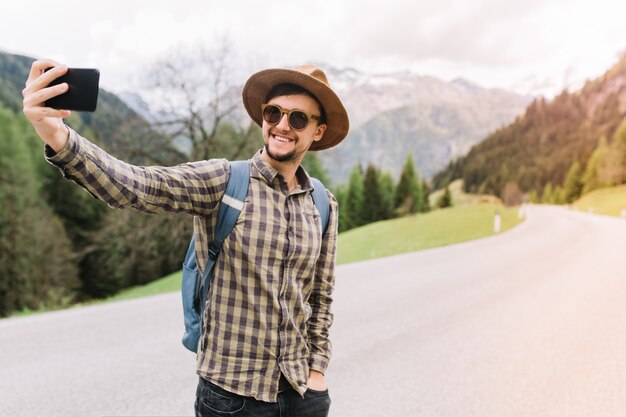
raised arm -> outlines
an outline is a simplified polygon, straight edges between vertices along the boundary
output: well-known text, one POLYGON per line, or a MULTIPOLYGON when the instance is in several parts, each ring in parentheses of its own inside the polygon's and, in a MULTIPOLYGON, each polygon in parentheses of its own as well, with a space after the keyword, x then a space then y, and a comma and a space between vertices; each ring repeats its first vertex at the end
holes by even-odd
POLYGON ((68 68, 52 60, 46 59, 35 61, 32 65, 25 87, 22 92, 23 96, 23 112, 42 140, 55 151, 61 150, 66 144, 69 132, 62 119, 70 116, 71 112, 67 110, 57 110, 44 105, 45 101, 66 92, 68 88, 67 82, 48 88, 49 83, 67 72, 68 68), (46 72, 47 68, 53 68, 46 72))
POLYGON ((60 169, 65 177, 73 181, 110 206, 116 208, 130 207, 146 213, 183 212, 198 215, 206 215, 216 208, 223 194, 229 173, 228 161, 221 159, 183 164, 173 167, 148 167, 136 166, 117 159, 64 125, 62 119, 70 115, 70 111, 53 109, 45 106, 45 101, 62 93, 68 89, 66 83, 51 87, 47 87, 51 81, 67 72, 67 68, 51 60, 40 60, 33 63, 23 94, 24 98, 24 113, 46 145, 46 158, 60 169))

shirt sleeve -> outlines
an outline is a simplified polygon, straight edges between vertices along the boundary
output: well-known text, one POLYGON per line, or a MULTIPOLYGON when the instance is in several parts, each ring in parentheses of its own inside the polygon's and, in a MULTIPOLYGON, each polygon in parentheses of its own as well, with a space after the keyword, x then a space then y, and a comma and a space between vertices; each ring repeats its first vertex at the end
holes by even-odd
POLYGON ((151 166, 136 166, 120 161, 79 135, 74 130, 70 129, 67 145, 56 153, 46 145, 45 152, 46 159, 60 170, 64 177, 74 182, 113 208, 124 208, 129 207, 146 213, 183 212, 198 215, 207 215, 217 207, 225 189, 230 169, 228 161, 224 159, 216 159, 187 163, 171 167, 151 166))
POLYGON ((325 373, 331 358, 332 348, 329 338, 329 333, 333 320, 333 315, 331 311, 332 297, 335 280, 335 267, 338 227, 338 204, 334 196, 329 191, 330 210, 328 226, 322 240, 321 252, 316 265, 316 273, 313 290, 309 302, 313 311, 307 324, 309 341, 311 349, 309 361, 309 369, 325 373))

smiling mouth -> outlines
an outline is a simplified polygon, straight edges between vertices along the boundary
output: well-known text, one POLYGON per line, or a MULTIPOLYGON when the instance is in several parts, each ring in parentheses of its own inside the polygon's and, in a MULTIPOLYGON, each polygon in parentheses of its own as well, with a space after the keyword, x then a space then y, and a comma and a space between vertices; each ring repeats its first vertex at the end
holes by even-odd
POLYGON ((289 143, 295 141, 295 139, 293 139, 286 137, 278 135, 272 135, 275 140, 282 143, 289 143))

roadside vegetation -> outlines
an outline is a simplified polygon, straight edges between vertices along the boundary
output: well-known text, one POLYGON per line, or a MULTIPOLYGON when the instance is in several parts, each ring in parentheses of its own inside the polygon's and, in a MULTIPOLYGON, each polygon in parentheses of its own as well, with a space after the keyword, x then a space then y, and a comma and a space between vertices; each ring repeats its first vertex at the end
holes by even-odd
MULTIPOLYGON (((494 216, 499 212, 501 217, 501 233, 510 229, 524 220, 518 217, 518 207, 506 207, 496 198, 491 196, 466 194, 462 190, 462 182, 456 180, 447 189, 448 197, 443 196, 447 190, 440 190, 430 195, 430 200, 433 207, 447 198, 447 206, 424 213, 417 213, 398 218, 379 221, 362 226, 340 233, 339 237, 337 261, 338 265, 405 253, 462 242, 494 235, 494 216)), ((177 271, 162 278, 143 285, 135 286, 121 291, 115 295, 99 301, 89 301, 80 305, 106 301, 117 301, 142 297, 180 290, 182 271, 177 271)), ((36 311, 24 310, 16 314, 17 316, 46 311, 42 309, 36 311)))
POLYGON ((591 192, 585 195, 570 206, 574 209, 586 212, 621 217, 625 217, 626 213, 626 185, 622 185, 622 186, 599 189, 591 192))
POLYGON ((517 208, 506 208, 500 204, 486 203, 480 204, 445 208, 427 213, 372 224, 343 233, 339 238, 338 264, 348 263, 405 253, 462 242, 489 236, 494 234, 494 217, 497 211, 501 214, 502 222, 501 232, 509 229, 520 223, 517 208))

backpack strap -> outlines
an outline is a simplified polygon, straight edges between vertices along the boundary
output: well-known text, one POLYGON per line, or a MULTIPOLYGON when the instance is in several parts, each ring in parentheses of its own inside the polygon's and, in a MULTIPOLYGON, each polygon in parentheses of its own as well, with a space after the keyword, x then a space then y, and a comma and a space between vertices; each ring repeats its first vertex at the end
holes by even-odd
POLYGON ((223 243, 233 229, 241 211, 247 194, 249 182, 249 162, 245 160, 243 161, 234 161, 230 163, 230 175, 225 192, 220 203, 218 211, 215 236, 213 241, 209 245, 208 252, 209 256, 206 262, 200 286, 200 291, 195 294, 201 294, 201 302, 200 306, 204 306, 214 267, 223 243))
POLYGON ((322 236, 324 235, 327 229, 328 224, 330 215, 330 202, 325 188, 321 181, 316 178, 310 177, 314 187, 312 193, 312 197, 317 209, 320 214, 322 223, 322 236))

